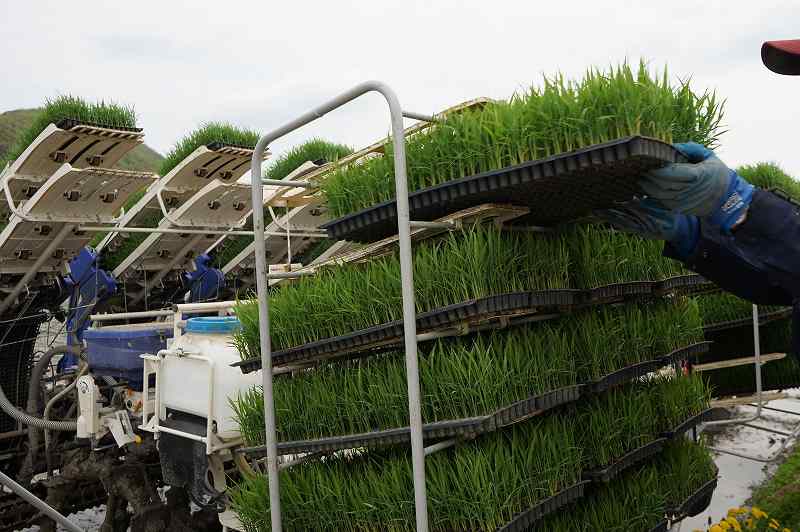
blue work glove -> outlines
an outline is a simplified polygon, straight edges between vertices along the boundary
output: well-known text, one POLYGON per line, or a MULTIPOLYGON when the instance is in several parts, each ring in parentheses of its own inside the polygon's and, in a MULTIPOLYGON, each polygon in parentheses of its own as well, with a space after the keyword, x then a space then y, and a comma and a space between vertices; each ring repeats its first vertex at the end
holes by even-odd
POLYGON ((724 232, 730 232, 731 228, 744 219, 753 195, 754 187, 720 161, 712 151, 694 142, 675 144, 675 148, 689 159, 690 163, 675 163, 649 173, 639 182, 644 192, 670 210, 707 219, 712 225, 720 227, 724 232))
POLYGON ((593 214, 599 218, 610 224, 614 228, 624 232, 635 234, 643 238, 662 240, 669 242, 681 256, 688 256, 694 248, 699 238, 699 220, 695 217, 669 211, 658 206, 651 200, 646 199, 638 202, 616 208, 598 211, 593 214))

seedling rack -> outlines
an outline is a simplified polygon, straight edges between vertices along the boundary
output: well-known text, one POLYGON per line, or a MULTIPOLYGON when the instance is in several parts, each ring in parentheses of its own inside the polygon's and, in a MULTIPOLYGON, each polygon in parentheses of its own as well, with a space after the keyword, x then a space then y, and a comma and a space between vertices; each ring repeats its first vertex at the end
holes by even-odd
MULTIPOLYGON (((489 202, 507 202, 508 198, 485 193, 493 187, 475 186, 479 179, 518 187, 506 187, 505 194, 531 198, 528 203, 557 205, 562 212, 553 214, 532 213, 517 219, 529 225, 551 224, 576 217, 593 209, 611 206, 617 201, 631 200, 637 192, 635 182, 643 171, 683 159, 670 145, 639 137, 625 139, 571 154, 572 159, 555 157, 516 167, 506 177, 493 172, 435 187, 440 199, 460 187, 460 192, 447 200, 447 210, 419 210, 423 190, 411 195, 416 220, 412 221, 406 180, 405 151, 402 118, 406 116, 433 122, 436 118, 403 112, 393 90, 381 82, 365 82, 261 137, 254 151, 251 165, 253 213, 260 351, 263 382, 266 465, 272 531, 282 530, 278 467, 278 457, 273 390, 273 371, 276 364, 271 351, 268 288, 271 281, 298 278, 311 272, 289 272, 269 274, 266 262, 263 212, 257 207, 262 201, 262 185, 312 189, 317 185, 310 181, 288 181, 258 180, 261 173, 261 156, 271 142, 368 92, 379 92, 387 101, 391 117, 396 199, 376 226, 359 226, 366 234, 328 232, 335 239, 348 238, 373 242, 396 232, 399 249, 403 321, 378 326, 363 334, 374 334, 383 345, 378 345, 375 340, 361 340, 360 344, 365 345, 372 341, 374 347, 386 348, 386 328, 402 326, 406 368, 410 421, 407 433, 411 443, 416 529, 423 532, 428 530, 424 456, 424 429, 421 418, 417 342, 426 338, 417 336, 417 316, 415 311, 411 243, 411 228, 448 230, 454 228, 452 223, 431 221, 464 208, 489 202), (580 184, 586 194, 575 208, 564 209, 564 201, 543 201, 546 189, 536 187, 546 185, 562 192, 571 181, 580 184), (607 193, 598 200, 598 187, 592 185, 601 182, 607 186, 607 193), (620 177, 612 185, 606 182, 610 174, 620 177), (563 179, 544 179, 555 175, 563 179), (459 204, 462 195, 469 199, 459 204)), ((586 303, 606 302, 651 294, 661 288, 654 283, 611 286, 588 294, 586 303)), ((468 309, 476 300, 447 307, 438 313, 426 317, 438 328, 452 328, 452 324, 466 321, 477 311, 468 309)), ((508 296, 504 296, 509 307, 526 308, 524 296, 519 302, 508 296)), ((397 345, 399 332, 396 328, 391 339, 397 345)), ((342 349, 337 346, 326 351, 341 354, 342 349)), ((452 444, 443 441, 436 450, 452 444)))
MULTIPOLYGON (((537 226, 547 226, 584 216, 594 210, 631 200, 639 191, 637 183, 640 176, 647 171, 667 164, 684 160, 683 156, 670 145, 660 141, 643 137, 629 137, 491 172, 482 173, 413 192, 409 197, 411 213, 417 221, 432 220, 466 207, 489 202, 528 206, 532 211, 517 222, 537 226)), ((322 225, 332 239, 372 243, 393 233, 398 211, 396 201, 388 201, 322 225)))

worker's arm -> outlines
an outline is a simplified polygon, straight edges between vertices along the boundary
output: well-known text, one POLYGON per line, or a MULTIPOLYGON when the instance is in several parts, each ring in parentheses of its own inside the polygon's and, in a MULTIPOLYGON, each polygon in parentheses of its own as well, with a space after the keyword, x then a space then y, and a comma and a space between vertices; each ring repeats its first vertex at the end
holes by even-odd
MULTIPOLYGON (((747 249, 743 249, 734 235, 724 233, 717 227, 694 216, 679 214, 656 206, 650 201, 646 200, 626 207, 596 212, 597 216, 619 230, 651 239, 665 240, 664 255, 684 263, 687 267, 714 282, 723 289, 753 303, 765 305, 792 305, 793 298, 762 262, 753 259, 747 249)), ((749 229, 749 223, 740 227, 749 229)), ((758 214, 754 214, 754 219, 758 219, 758 214)))
POLYGON ((666 240, 665 255, 685 263, 687 267, 709 279, 725 290, 757 304, 794 306, 792 351, 800 356, 800 208, 775 194, 755 188, 723 164, 713 153, 698 145, 678 145, 693 163, 672 165, 649 174, 643 181, 643 187, 649 195, 647 208, 643 209, 636 205, 626 208, 626 216, 620 216, 615 209, 599 214, 617 228, 666 240), (696 215, 698 222, 696 232, 653 230, 660 228, 681 226, 680 218, 696 215), (632 225, 632 220, 645 220, 632 225))

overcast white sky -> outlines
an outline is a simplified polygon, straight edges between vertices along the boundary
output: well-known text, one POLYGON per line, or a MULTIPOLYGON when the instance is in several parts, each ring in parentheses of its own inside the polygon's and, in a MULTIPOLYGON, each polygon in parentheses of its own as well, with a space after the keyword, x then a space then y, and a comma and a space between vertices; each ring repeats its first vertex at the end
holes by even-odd
MULTIPOLYGON (((797 0, 672 2, 590 1, 365 1, 135 1, 131 2, 6 0, 0 7, 0 55, 3 67, 0 89, 0 111, 40 105, 44 99, 68 92, 91 99, 104 98, 134 105, 150 145, 163 153, 180 137, 206 120, 223 120, 265 132, 362 80, 381 79, 395 88, 405 109, 431 114, 457 102, 480 96, 502 98, 557 71, 577 77, 588 67, 644 58, 659 68, 667 63, 673 76, 692 76, 696 89, 711 88, 727 99, 727 132, 719 155, 731 165, 764 160, 776 161, 800 177, 798 134, 800 79, 772 74, 761 65, 760 44, 767 39, 800 38, 800 4, 797 0)), ((372 95, 330 115, 273 145, 274 154, 313 135, 361 147, 388 133, 388 114, 380 97, 372 95)))

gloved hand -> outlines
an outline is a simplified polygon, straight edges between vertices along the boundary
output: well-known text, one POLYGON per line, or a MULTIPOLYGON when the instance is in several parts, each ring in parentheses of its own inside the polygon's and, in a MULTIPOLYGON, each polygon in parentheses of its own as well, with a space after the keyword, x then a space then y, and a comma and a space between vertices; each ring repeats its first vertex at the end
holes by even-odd
POLYGON ((617 208, 597 211, 593 214, 620 231, 632 233, 644 238, 663 240, 670 242, 680 255, 687 256, 694 249, 699 237, 699 220, 695 217, 669 211, 658 206, 654 201, 645 199, 639 202, 617 208))
POLYGON ((726 232, 743 219, 752 198, 754 187, 720 161, 712 151, 697 143, 675 144, 675 148, 689 159, 690 163, 675 163, 663 168, 649 172, 639 183, 647 195, 660 203, 669 210, 706 219, 713 225, 718 226, 726 232))

